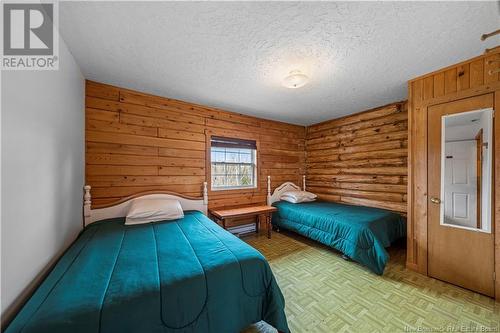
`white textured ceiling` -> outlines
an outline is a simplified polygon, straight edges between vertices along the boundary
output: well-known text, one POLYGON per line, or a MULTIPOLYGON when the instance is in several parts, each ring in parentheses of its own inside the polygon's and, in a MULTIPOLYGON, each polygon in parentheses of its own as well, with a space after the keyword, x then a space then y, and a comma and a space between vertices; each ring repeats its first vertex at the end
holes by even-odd
POLYGON ((247 2, 68 2, 60 4, 60 29, 63 37, 80 66, 86 78, 155 94, 202 104, 251 115, 306 125, 360 111, 406 98, 408 79, 483 53, 484 48, 500 44, 498 36, 482 43, 478 37, 500 27, 499 6, 495 2, 247 2), (281 86, 281 80, 292 69, 300 69, 311 78, 310 83, 301 89, 288 89, 281 86))

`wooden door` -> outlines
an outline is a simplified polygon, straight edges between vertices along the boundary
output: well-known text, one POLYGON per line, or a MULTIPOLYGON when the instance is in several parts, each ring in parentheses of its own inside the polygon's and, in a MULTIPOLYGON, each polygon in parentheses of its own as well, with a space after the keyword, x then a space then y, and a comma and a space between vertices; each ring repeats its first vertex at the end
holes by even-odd
MULTIPOLYGON (((484 232, 474 228, 464 228, 442 223, 441 217, 444 200, 441 200, 442 147, 443 143, 442 138, 443 117, 449 115, 482 109, 493 108, 493 94, 484 95, 437 105, 428 108, 428 238, 428 274, 435 278, 446 281, 489 296, 494 296, 494 234, 490 232, 484 232)), ((489 230, 494 230, 493 224, 489 230)))

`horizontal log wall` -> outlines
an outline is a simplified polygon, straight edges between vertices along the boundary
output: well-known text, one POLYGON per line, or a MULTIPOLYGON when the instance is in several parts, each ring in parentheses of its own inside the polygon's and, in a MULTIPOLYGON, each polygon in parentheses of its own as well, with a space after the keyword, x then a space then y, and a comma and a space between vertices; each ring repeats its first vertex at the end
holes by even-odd
POLYGON ((173 191, 187 195, 202 196, 202 182, 209 179, 206 174, 206 130, 216 130, 223 133, 247 133, 259 139, 259 187, 255 190, 218 191, 209 193, 209 208, 266 203, 266 176, 271 174, 274 187, 286 181, 300 182, 301 176, 304 172, 304 151, 305 127, 292 125, 219 110, 189 103, 151 95, 94 82, 87 81, 86 88, 86 181, 92 188, 93 205, 107 203, 141 191, 159 189, 173 191))
POLYGON ((407 156, 408 130, 406 102, 400 102, 379 108, 313 125, 307 128, 306 141, 306 168, 308 189, 326 200, 358 205, 377 207, 406 213, 407 207, 407 156))
POLYGON ((254 190, 218 191, 209 193, 209 207, 214 208, 263 203, 266 199, 266 176, 271 175, 273 188, 286 181, 301 183, 301 175, 307 171, 308 188, 319 194, 323 199, 384 208, 406 213, 407 153, 407 116, 405 103, 398 103, 350 116, 314 125, 307 128, 307 145, 305 127, 251 117, 93 82, 87 80, 86 93, 86 181, 92 186, 93 204, 100 204, 112 202, 141 191, 161 189, 197 196, 201 195, 201 183, 207 179, 206 142, 205 132, 210 131, 230 134, 246 133, 259 139, 259 188, 254 190))

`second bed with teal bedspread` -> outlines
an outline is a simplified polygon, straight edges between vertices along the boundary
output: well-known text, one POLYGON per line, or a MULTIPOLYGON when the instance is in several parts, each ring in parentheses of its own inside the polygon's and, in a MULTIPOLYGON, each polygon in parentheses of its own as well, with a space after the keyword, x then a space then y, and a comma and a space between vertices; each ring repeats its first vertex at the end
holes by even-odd
POLYGON ((264 320, 283 332, 289 332, 284 312, 284 299, 267 262, 259 252, 221 228, 199 212, 186 212, 183 219, 132 226, 124 226, 124 218, 120 218, 97 222, 88 226, 65 254, 7 329, 6 333, 21 332, 86 332, 221 332, 236 333, 252 323, 264 320))
POLYGON ((406 236, 406 220, 399 214, 381 209, 321 201, 295 204, 284 201, 279 201, 272 204, 279 209, 273 216, 273 224, 283 228, 291 230, 307 237, 334 248, 348 256, 355 261, 364 265, 377 274, 382 275, 389 257, 385 248, 391 245, 391 243, 400 238, 406 236))

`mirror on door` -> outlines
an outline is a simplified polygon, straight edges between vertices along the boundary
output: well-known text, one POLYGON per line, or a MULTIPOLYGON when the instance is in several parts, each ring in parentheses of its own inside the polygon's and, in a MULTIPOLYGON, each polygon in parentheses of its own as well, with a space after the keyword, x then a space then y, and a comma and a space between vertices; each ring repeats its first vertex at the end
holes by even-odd
POLYGON ((491 232, 491 199, 492 151, 491 147, 492 137, 492 109, 487 109, 443 116, 442 121, 442 128, 441 193, 441 224, 451 226, 476 230, 486 232, 491 232))

